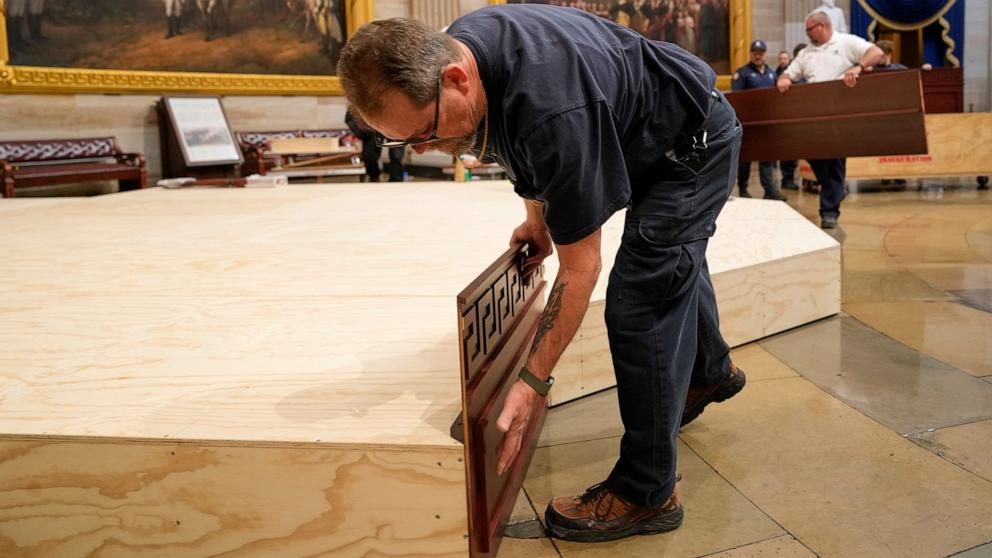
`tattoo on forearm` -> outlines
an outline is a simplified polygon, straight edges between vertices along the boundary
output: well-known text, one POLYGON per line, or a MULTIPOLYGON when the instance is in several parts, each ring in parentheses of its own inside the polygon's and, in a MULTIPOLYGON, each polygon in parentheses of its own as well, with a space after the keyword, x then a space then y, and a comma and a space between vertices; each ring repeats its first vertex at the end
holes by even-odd
POLYGON ((536 353, 544 336, 552 329, 557 321, 561 310, 563 294, 566 287, 566 282, 562 282, 555 285, 550 294, 548 302, 542 314, 530 353, 531 356, 536 353))

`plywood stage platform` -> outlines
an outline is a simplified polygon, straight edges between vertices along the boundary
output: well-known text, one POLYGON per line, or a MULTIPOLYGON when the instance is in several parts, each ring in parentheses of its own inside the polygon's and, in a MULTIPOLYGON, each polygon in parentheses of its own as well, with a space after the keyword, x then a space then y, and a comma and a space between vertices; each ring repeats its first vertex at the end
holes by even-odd
MULTIPOLYGON (((157 189, 53 203, 0 200, 0 453, 0 556, 245 556, 468 555, 464 446, 448 433, 461 408, 455 295, 502 253, 524 210, 507 182, 469 184, 307 185, 268 189, 157 189)), ((729 203, 709 252, 728 338, 737 344, 839 311, 839 246, 778 201, 736 200, 729 203)), ((556 403, 606 386, 612 376, 600 323, 605 274, 585 326, 557 372, 556 403)), ((618 219, 606 226, 607 243, 619 241, 618 219)))

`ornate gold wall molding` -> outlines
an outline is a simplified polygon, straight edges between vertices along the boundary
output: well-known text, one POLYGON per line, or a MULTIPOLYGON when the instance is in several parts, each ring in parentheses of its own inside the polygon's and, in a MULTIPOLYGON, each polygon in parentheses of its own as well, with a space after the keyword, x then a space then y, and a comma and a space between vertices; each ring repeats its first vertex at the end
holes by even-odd
MULTIPOLYGON (((749 59, 749 49, 751 40, 752 18, 752 0, 730 0, 728 5, 729 17, 730 70, 732 75, 734 69, 748 63, 749 59)), ((731 86, 731 74, 717 76, 717 87, 722 90, 729 90, 731 86)), ((499 5, 506 4, 506 0, 488 0, 488 5, 499 5)))
MULTIPOLYGON (((107 70, 22 66, 11 65, 7 44, 4 0, 0 0, 0 93, 143 93, 150 94, 173 93, 200 93, 234 95, 342 95, 339 78, 328 76, 244 74, 107 70)), ((349 0, 346 6, 346 16, 349 35, 372 18, 374 0, 349 0)))

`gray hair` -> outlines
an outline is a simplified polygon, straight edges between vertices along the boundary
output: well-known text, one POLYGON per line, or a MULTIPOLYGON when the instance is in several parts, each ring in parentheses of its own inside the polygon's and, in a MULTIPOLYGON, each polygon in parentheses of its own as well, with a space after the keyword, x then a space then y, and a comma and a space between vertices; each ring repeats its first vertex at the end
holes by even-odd
POLYGON ((832 22, 829 15, 821 6, 809 14, 806 19, 807 22, 811 21, 818 24, 823 24, 829 27, 832 27, 832 22))
POLYGON ((378 115, 383 111, 382 94, 392 88, 405 94, 417 105, 424 106, 433 100, 437 93, 437 83, 445 66, 460 59, 461 54, 454 41, 449 35, 435 30, 424 22, 405 18, 393 18, 371 22, 361 27, 353 36, 343 50, 338 63, 337 72, 348 100, 362 115, 378 115))

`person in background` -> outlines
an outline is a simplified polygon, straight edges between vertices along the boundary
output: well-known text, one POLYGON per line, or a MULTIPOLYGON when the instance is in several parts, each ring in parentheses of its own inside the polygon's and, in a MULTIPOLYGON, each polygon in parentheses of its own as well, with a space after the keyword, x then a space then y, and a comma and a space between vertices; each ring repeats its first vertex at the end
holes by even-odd
POLYGON ((33 42, 38 43, 47 42, 49 39, 45 37, 42 31, 42 25, 44 13, 45 0, 29 0, 28 7, 28 27, 33 42))
MULTIPOLYGON (((798 167, 798 160, 784 160, 779 162, 779 168, 781 175, 781 190, 798 190, 799 188, 796 182, 796 174, 798 167)), ((793 48, 792 59, 789 59, 787 51, 783 51, 779 55, 780 66, 776 71, 777 78, 780 78, 791 63, 807 45, 804 43, 799 43, 793 48), (786 62, 784 67, 782 66, 783 56, 786 62)), ((803 79, 794 83, 802 83, 803 79)))
MULTIPOLYGON (((802 50, 806 48, 807 44, 805 43, 800 43, 794 46, 792 59, 795 60, 799 55, 802 50)), ((799 81, 793 82, 797 84, 804 82, 800 79, 799 81)))
MULTIPOLYGON (((855 87, 865 67, 876 64, 884 58, 882 50, 858 36, 836 32, 832 28, 830 17, 821 11, 814 11, 805 20, 806 32, 812 44, 804 48, 783 74, 779 77, 777 85, 780 92, 786 93, 794 81, 802 78, 812 83, 841 80, 849 87, 855 87)), ((846 159, 825 159, 821 160, 808 160, 821 186, 820 202, 821 229, 832 229, 837 227, 841 203, 846 195, 846 159)))
MULTIPOLYGON (((760 88, 774 87, 776 83, 776 71, 765 63, 765 57, 767 49, 766 43, 761 40, 754 40, 750 46, 751 62, 737 69, 732 78, 732 90, 737 91, 760 88)), ((776 186, 774 176, 775 161, 760 161, 759 166, 759 176, 764 192, 764 199, 769 199, 783 201, 787 199, 776 186)), ((739 196, 743 198, 749 198, 748 187, 751 168, 751 161, 740 161, 738 171, 738 178, 739 196)))
POLYGON ((20 51, 27 47, 34 46, 22 34, 22 24, 26 14, 27 4, 27 0, 7 0, 5 7, 5 15, 6 31, 8 46, 11 52, 15 53, 20 51))
MULTIPOLYGON (((345 116, 345 122, 354 135, 362 141, 362 159, 366 169, 367 182, 379 182, 381 173, 379 162, 382 148, 377 144, 375 131, 370 128, 356 116, 349 106, 345 116)), ((391 147, 389 151, 389 162, 386 166, 390 182, 400 182, 404 181, 403 159, 405 154, 405 147, 391 147)))
POLYGON ((778 55, 778 65, 775 71, 777 77, 781 75, 785 70, 788 66, 791 61, 791 58, 788 52, 783 50, 778 55))
POLYGON ((897 63, 892 62, 893 57, 894 43, 888 40, 878 40, 875 44, 884 54, 883 60, 879 63, 869 67, 866 71, 873 72, 883 72, 903 70, 908 70, 907 66, 897 63))

